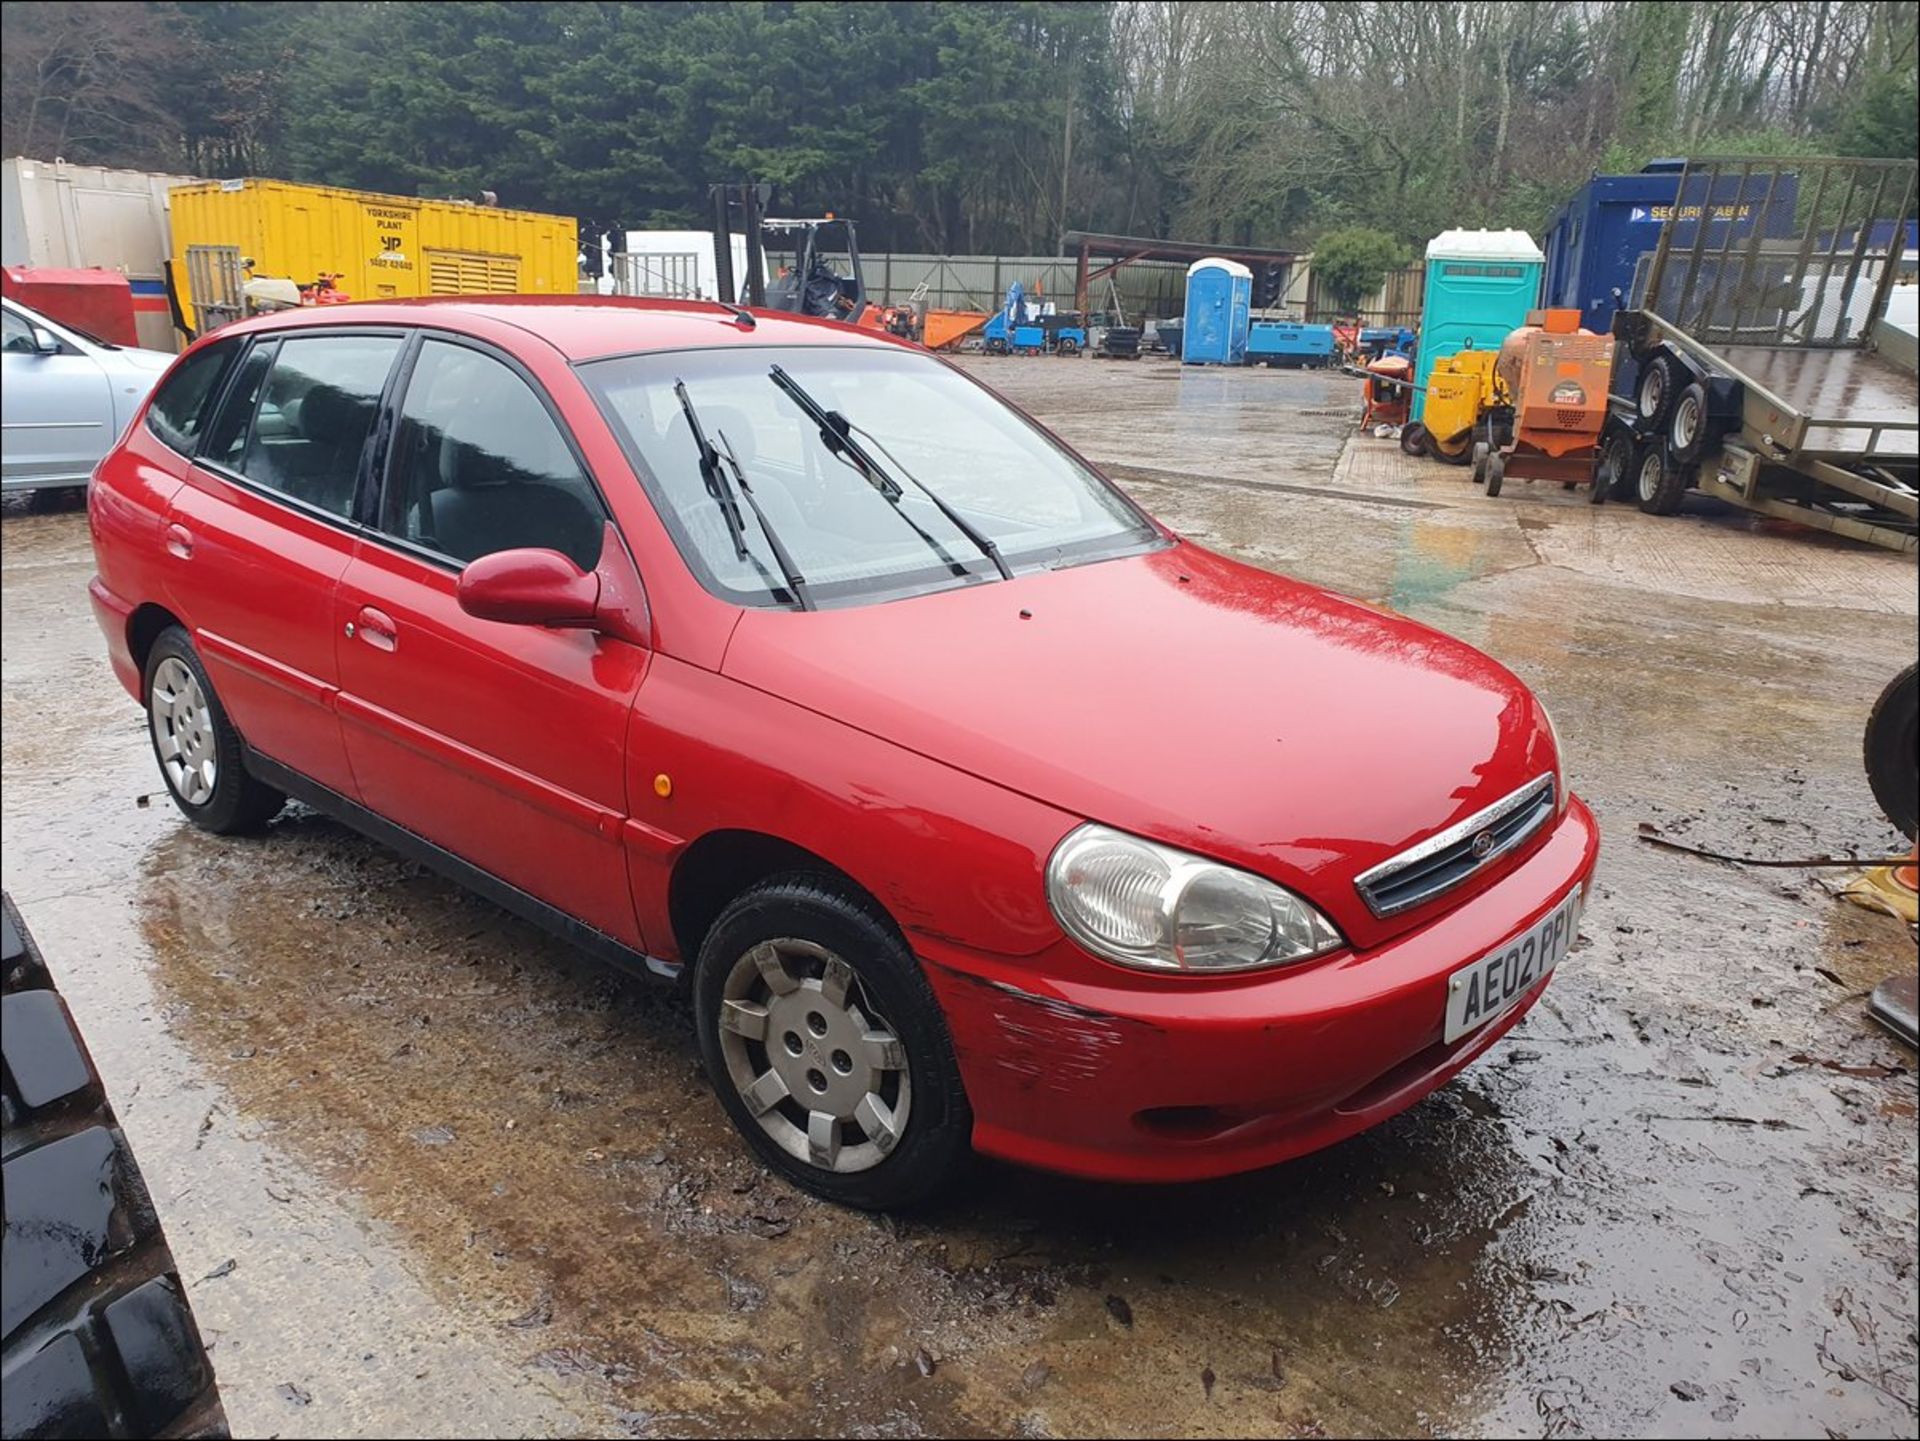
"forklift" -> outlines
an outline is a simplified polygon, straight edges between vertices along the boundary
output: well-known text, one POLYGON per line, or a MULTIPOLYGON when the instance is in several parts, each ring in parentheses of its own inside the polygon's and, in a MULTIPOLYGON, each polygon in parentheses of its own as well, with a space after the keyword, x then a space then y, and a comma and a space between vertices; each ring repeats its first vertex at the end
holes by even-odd
POLYGON ((830 212, 820 217, 769 217, 764 213, 774 191, 768 183, 737 183, 711 186, 712 232, 719 294, 734 297, 742 305, 826 319, 861 328, 885 331, 919 341, 918 308, 880 306, 869 302, 854 222, 830 212), (793 245, 794 261, 770 281, 765 279, 764 249, 767 237, 778 237, 793 245), (737 285, 733 271, 732 237, 736 222, 745 239, 745 283, 737 285), (841 275, 827 258, 836 239, 850 262, 848 275, 841 275))

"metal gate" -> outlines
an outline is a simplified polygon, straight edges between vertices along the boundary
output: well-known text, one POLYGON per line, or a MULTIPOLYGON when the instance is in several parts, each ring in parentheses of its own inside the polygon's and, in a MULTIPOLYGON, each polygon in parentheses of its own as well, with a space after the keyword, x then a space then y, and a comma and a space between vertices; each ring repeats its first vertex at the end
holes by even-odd
POLYGON ((641 253, 624 252, 613 255, 615 293, 624 296, 647 296, 681 298, 699 298, 699 256, 696 252, 673 253, 641 253))
POLYGON ((195 335, 204 335, 238 319, 243 313, 243 275, 241 251, 238 246, 194 244, 187 247, 188 289, 193 302, 195 335))

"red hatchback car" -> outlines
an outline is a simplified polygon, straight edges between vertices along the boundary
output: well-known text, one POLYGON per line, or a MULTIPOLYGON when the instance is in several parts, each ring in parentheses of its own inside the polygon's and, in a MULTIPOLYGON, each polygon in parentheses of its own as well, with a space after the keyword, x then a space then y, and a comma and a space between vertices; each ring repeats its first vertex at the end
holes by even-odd
POLYGON ((183 813, 216 833, 259 828, 292 796, 431 864, 606 959, 691 984, 702 1055, 724 1107, 768 1164, 821 1195, 860 1206, 903 1205, 942 1188, 973 1150, 1088 1177, 1176 1181, 1261 1167, 1333 1142, 1408 1107, 1482 1054, 1536 999, 1573 936, 1598 851, 1593 817, 1567 790, 1548 714, 1513 674, 1463 643, 1371 607, 1213 554, 1154 523, 1071 449, 958 369, 905 342, 832 324, 707 304, 526 298, 350 305, 236 324, 190 348, 95 475, 88 509, 99 570, 90 591, 116 672, 148 713, 155 756, 183 813))

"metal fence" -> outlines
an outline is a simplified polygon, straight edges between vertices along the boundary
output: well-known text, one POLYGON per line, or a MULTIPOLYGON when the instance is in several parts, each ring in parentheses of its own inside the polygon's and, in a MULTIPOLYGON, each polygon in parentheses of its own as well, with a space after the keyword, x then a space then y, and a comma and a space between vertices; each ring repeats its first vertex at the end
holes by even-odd
MULTIPOLYGON (((926 305, 938 309, 997 311, 1004 302, 1008 286, 1016 280, 1066 309, 1074 304, 1077 258, 1054 256, 954 256, 889 252, 862 253, 863 268, 871 300, 886 305, 903 304, 924 284, 926 305)), ((1178 262, 1139 262, 1123 268, 1111 276, 1120 307, 1130 323, 1180 315, 1184 306, 1185 267, 1178 262)), ((1091 311, 1106 312, 1114 305, 1105 279, 1093 283, 1088 301, 1091 311)), ((792 253, 768 251, 770 265, 792 264, 792 253)), ((823 251, 824 257, 845 273, 847 256, 823 251)))
MULTIPOLYGON (((929 308, 995 311, 1003 304, 1008 285, 1014 280, 1069 309, 1074 299, 1077 259, 1069 256, 958 256, 889 252, 862 253, 870 300, 885 305, 904 304, 923 284, 929 308)), ((1425 267, 1417 263, 1388 273, 1380 287, 1353 310, 1336 307, 1312 271, 1309 256, 1295 263, 1281 300, 1267 314, 1317 323, 1356 317, 1365 326, 1416 326, 1422 313, 1425 267)), ((1109 277, 1128 322, 1178 318, 1184 310, 1186 267, 1177 261, 1136 261, 1109 277)), ((1114 308, 1107 279, 1093 282, 1087 304, 1096 313, 1114 308)), ((770 266, 791 265, 792 252, 767 251, 770 266)), ((844 273, 849 268, 845 252, 821 254, 844 273)))

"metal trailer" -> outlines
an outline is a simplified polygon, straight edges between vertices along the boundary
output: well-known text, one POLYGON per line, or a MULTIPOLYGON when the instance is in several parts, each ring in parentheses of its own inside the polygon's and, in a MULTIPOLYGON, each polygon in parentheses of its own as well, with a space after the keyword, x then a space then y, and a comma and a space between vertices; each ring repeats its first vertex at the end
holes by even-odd
POLYGON ((0 165, 0 265, 61 269, 105 268, 126 274, 131 290, 140 346, 171 351, 179 347, 166 295, 165 266, 169 251, 169 192, 179 186, 204 183, 199 177, 42 161, 13 156, 0 165))
POLYGON ((1790 186, 1797 186, 1793 234, 1781 235, 1777 226, 1693 226, 1681 237, 1669 223, 1634 285, 1634 305, 1617 313, 1613 330, 1641 367, 1632 396, 1613 399, 1596 485, 1636 496, 1643 511, 1668 515, 1691 488, 1747 509, 1912 554, 1920 521, 1920 386, 1913 367, 1912 276, 1904 243, 1916 200, 1914 160, 1737 158, 1690 160, 1682 173, 1676 214, 1699 205, 1754 204, 1765 210, 1790 186))

